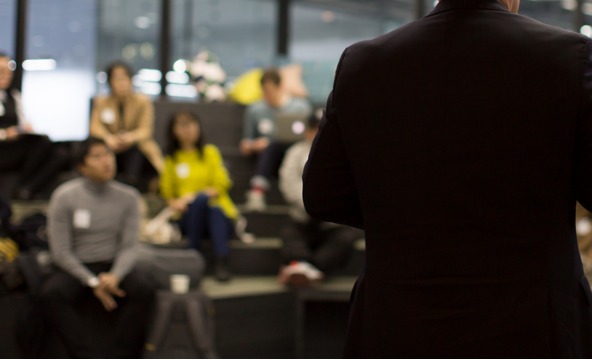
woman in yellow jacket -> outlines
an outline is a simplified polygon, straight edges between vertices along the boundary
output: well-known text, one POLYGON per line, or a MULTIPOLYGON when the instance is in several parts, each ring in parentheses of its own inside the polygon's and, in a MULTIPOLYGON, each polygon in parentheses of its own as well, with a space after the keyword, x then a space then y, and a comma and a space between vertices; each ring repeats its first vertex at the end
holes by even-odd
POLYGON ((218 280, 225 281, 230 280, 230 273, 228 265, 229 241, 233 231, 233 222, 238 216, 238 211, 227 193, 232 184, 217 147, 211 144, 205 144, 201 125, 197 116, 188 112, 179 112, 172 117, 169 125, 167 150, 164 169, 161 175, 160 188, 161 194, 167 201, 169 206, 181 214, 179 223, 182 231, 189 239, 191 247, 199 250, 201 239, 208 234, 213 243, 216 261, 215 268, 215 274, 218 280))

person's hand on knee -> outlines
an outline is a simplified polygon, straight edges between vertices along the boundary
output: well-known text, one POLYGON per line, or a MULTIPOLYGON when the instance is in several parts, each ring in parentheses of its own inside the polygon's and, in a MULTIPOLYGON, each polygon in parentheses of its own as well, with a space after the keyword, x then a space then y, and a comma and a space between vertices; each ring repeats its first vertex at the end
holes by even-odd
POLYGON ((100 284, 104 286, 107 291, 111 294, 120 297, 125 297, 125 292, 119 288, 120 278, 119 280, 118 276, 112 273, 100 273, 99 276, 100 284))
POLYGON ((102 285, 100 285, 92 290, 96 298, 101 302, 104 307, 106 311, 112 311, 116 309, 117 308, 117 304, 111 293, 102 285))

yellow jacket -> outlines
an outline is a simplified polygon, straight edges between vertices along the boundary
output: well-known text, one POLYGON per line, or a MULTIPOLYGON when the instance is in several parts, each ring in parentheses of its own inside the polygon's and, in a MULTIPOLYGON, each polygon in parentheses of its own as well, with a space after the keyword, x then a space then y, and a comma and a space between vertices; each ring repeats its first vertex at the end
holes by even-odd
POLYGON ((199 156, 199 151, 187 151, 179 150, 175 152, 173 156, 166 156, 164 170, 161 175, 160 182, 160 188, 161 194, 166 200, 196 195, 207 188, 214 188, 218 191, 219 197, 210 199, 210 205, 220 207, 227 217, 235 220, 238 216, 238 211, 228 194, 228 190, 232 187, 232 182, 225 167, 224 167, 220 153, 216 146, 209 144, 204 146, 203 151, 203 158, 199 156))

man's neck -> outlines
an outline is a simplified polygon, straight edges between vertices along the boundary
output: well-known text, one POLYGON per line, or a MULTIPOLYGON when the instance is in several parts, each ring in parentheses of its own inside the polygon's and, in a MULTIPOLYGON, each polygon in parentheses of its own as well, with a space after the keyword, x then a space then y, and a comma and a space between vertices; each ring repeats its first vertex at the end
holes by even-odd
POLYGON ((90 178, 85 176, 84 179, 85 184, 91 191, 96 192, 102 192, 108 185, 111 181, 112 180, 106 181, 95 179, 90 178))
POLYGON ((282 94, 277 100, 272 103, 268 103, 269 106, 273 108, 278 109, 284 107, 288 102, 290 97, 286 94, 282 94))

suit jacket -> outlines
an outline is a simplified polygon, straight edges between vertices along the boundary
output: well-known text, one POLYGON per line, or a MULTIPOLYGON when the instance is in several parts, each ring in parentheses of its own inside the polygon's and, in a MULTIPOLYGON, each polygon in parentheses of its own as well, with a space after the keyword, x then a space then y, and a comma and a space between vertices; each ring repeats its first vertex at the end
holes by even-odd
POLYGON ((588 85, 592 72, 590 39, 509 12, 496 0, 442 0, 430 15, 377 38, 352 45, 342 55, 326 111, 305 170, 303 196, 308 213, 320 219, 363 228, 366 233, 366 261, 353 292, 345 357, 495 357, 592 357, 592 294, 583 273, 576 240, 574 218, 576 200, 592 210, 592 102, 588 85))
POLYGON ((164 159, 160 148, 153 138, 154 108, 150 99, 143 95, 134 93, 126 100, 123 111, 123 119, 121 119, 118 99, 113 96, 98 97, 94 99, 93 110, 91 115, 90 134, 100 138, 104 138, 110 134, 115 134, 122 130, 124 130, 131 133, 139 149, 146 157, 158 172, 161 173, 164 167, 164 159))

